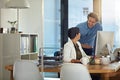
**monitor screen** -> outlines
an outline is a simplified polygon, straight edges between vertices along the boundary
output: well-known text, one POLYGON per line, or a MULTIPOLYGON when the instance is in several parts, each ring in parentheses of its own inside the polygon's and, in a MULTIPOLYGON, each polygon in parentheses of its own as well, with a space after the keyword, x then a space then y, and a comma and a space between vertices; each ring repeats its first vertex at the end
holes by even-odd
POLYGON ((99 31, 97 32, 96 45, 95 52, 95 56, 105 56, 109 54, 110 54, 110 53, 112 50, 114 42, 114 32, 110 31, 99 31))

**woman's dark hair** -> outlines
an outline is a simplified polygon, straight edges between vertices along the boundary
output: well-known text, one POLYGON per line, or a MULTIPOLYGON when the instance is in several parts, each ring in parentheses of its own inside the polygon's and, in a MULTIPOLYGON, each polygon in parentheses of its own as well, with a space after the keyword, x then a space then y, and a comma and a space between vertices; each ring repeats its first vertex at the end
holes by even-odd
POLYGON ((71 27, 73 28, 69 28, 68 31, 68 37, 71 39, 75 38, 76 34, 79 34, 80 32, 78 27, 71 27))

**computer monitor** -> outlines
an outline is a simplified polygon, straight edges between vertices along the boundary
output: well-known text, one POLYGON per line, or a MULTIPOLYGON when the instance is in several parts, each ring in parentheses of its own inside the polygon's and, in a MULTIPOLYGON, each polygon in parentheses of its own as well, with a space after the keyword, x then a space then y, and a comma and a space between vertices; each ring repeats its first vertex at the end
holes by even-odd
POLYGON ((97 32, 96 45, 95 52, 95 56, 105 56, 111 53, 114 43, 114 32, 110 31, 99 31, 97 32))

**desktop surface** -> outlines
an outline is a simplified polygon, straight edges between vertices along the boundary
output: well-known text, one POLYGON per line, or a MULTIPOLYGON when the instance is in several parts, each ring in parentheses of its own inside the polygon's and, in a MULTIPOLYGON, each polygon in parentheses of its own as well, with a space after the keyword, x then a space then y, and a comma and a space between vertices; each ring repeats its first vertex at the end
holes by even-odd
MULTIPOLYGON (((91 65, 89 64, 85 66, 87 67, 89 72, 92 73, 98 74, 99 73, 102 75, 104 79, 101 80, 111 80, 109 79, 111 75, 112 76, 115 74, 119 74, 120 73, 120 69, 119 68, 116 72, 114 69, 109 68, 109 66, 105 65, 91 65)), ((48 66, 44 67, 44 70, 42 71, 47 72, 60 72, 60 70, 61 66, 57 66, 53 67, 55 66, 51 67, 46 67, 48 66)), ((7 65, 6 64, 5 69, 11 72, 11 77, 10 75, 11 80, 13 80, 13 65, 7 65)), ((39 67, 40 72, 41 71, 41 67, 39 67)))
POLYGON ((108 67, 109 68, 114 69, 116 71, 120 69, 120 61, 116 62, 114 62, 109 64, 108 67))

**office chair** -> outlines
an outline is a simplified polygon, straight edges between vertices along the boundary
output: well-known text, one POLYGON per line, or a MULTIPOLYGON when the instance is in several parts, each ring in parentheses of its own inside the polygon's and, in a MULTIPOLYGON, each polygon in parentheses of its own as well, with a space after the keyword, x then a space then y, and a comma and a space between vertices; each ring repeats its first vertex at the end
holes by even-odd
POLYGON ((36 64, 32 62, 29 60, 19 60, 15 62, 13 69, 13 76, 14 80, 44 80, 42 74, 40 74, 39 70, 36 64))
POLYGON ((60 79, 63 80, 92 80, 90 75, 87 69, 84 65, 75 63, 64 63, 61 68, 60 75, 60 79))

